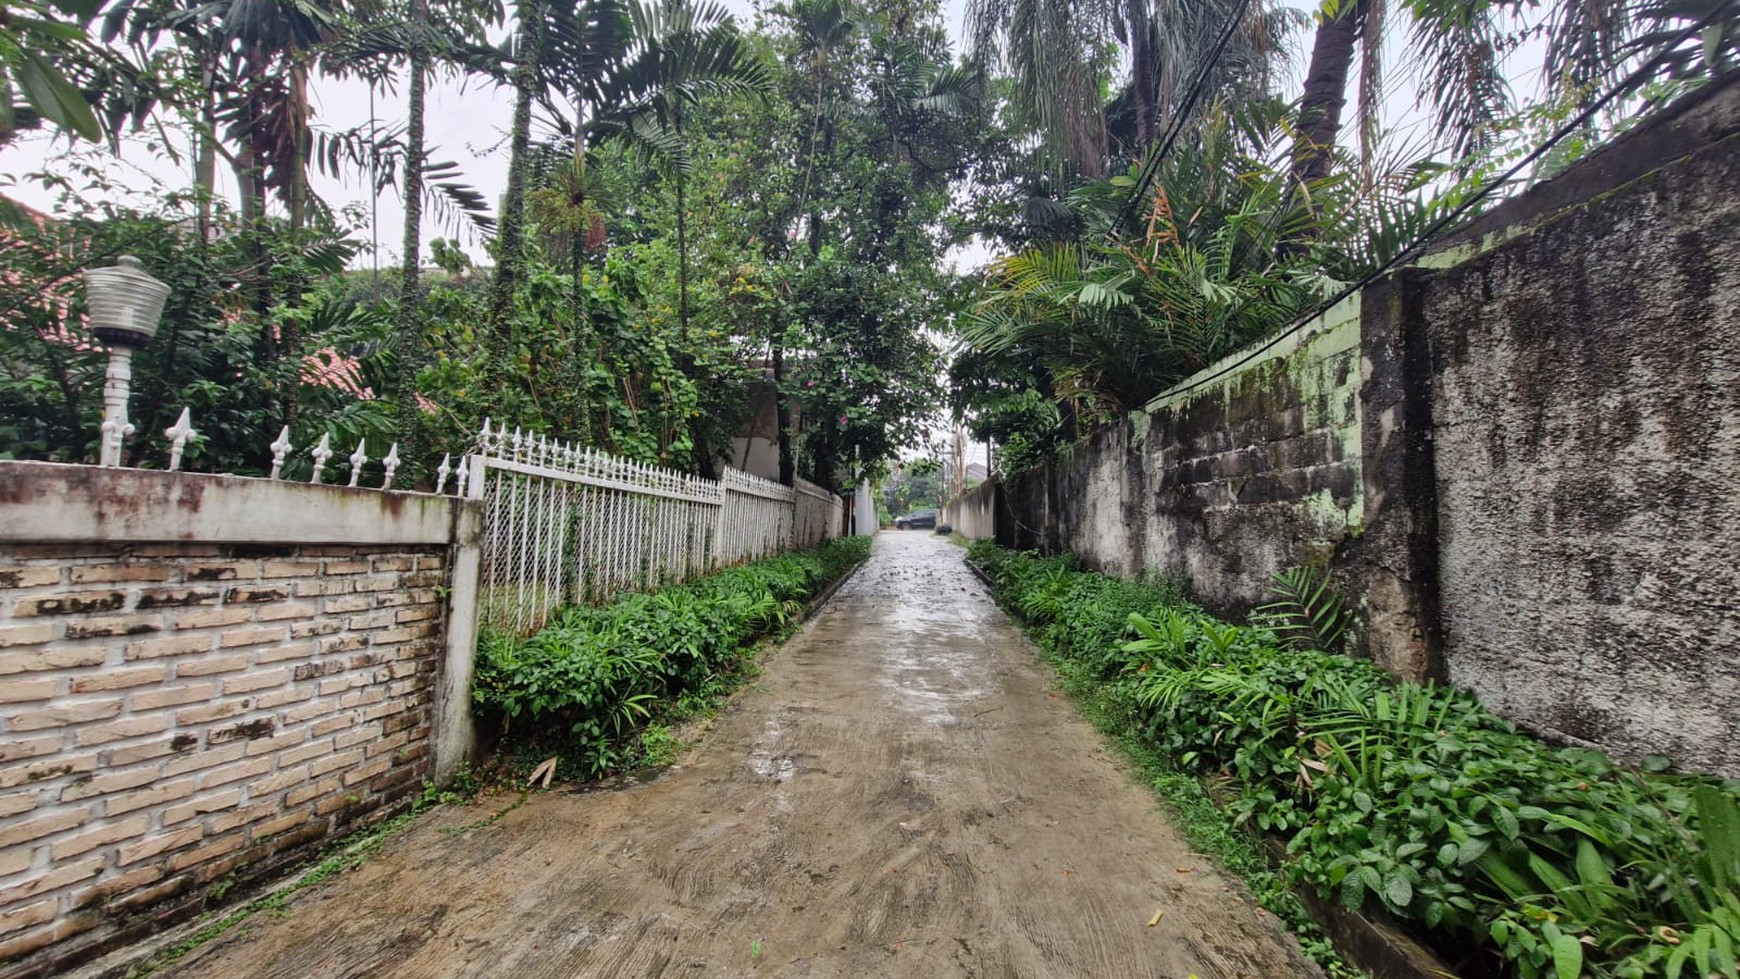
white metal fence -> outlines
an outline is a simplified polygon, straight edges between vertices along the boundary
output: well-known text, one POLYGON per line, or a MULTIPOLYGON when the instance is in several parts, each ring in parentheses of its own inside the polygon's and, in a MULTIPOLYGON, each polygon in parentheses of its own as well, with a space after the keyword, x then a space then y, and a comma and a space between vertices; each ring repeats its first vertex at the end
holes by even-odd
POLYGON ((538 629, 563 605, 602 600, 618 592, 675 583, 717 568, 819 543, 844 533, 845 509, 842 499, 802 480, 795 488, 728 468, 719 482, 616 458, 604 453, 544 438, 490 429, 487 422, 476 449, 460 469, 460 494, 485 501, 479 610, 483 624, 524 635, 538 629))

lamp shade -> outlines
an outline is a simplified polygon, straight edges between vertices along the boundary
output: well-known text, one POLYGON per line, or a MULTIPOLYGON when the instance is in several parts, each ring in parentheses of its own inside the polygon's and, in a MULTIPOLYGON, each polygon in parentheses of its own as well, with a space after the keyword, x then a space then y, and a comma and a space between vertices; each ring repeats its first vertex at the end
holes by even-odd
POLYGON ((137 257, 122 255, 114 267, 86 269, 85 274, 89 321, 96 335, 107 343, 125 346, 143 346, 154 336, 170 287, 145 273, 137 257))

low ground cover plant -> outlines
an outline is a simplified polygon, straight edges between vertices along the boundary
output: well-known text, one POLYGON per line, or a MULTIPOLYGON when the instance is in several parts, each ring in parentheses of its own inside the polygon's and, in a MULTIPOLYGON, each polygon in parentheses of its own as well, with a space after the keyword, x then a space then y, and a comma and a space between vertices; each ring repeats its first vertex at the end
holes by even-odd
MULTIPOLYGON (((868 556, 869 537, 848 537, 830 541, 815 549, 766 559, 647 594, 625 594, 603 607, 570 607, 529 639, 492 631, 481 637, 473 690, 474 707, 486 723, 497 725, 514 746, 563 758, 565 774, 595 776, 631 766, 642 755, 641 734, 649 721, 693 713, 732 688, 748 664, 747 652, 756 640, 785 626, 803 604, 868 556)), ((668 753, 668 731, 658 724, 657 753, 668 753)))
POLYGON ((1599 752, 1549 746, 1490 713, 1473 696, 1445 686, 1398 683, 1368 662, 1302 647, 1285 623, 1228 624, 1203 613, 1169 583, 1119 581, 1085 571, 1071 557, 1042 558, 980 542, 969 553, 1061 667, 1100 686, 1100 702, 1116 704, 1124 725, 1186 773, 1223 778, 1235 797, 1232 816, 1286 841, 1293 878, 1351 908, 1382 909, 1462 948, 1472 936, 1510 973, 1526 978, 1735 977, 1740 914, 1740 784, 1665 772, 1665 758, 1645 772, 1621 766, 1599 752))

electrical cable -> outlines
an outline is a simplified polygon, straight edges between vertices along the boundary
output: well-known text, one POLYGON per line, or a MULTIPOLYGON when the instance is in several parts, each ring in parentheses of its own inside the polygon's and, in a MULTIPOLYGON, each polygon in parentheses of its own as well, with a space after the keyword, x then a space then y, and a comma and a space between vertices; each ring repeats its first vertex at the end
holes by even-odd
MULTIPOLYGON (((1368 273, 1322 302, 1310 313, 1299 318, 1291 327, 1276 334, 1213 374, 1167 390, 1157 397, 1171 398, 1191 392, 1241 368, 1285 339, 1300 331, 1324 313, 1415 255, 1448 227, 1459 220, 1470 210, 1543 156, 1566 137, 1578 131, 1613 100, 1658 68, 1672 51, 1701 31, 1740 0, 1727 0, 1677 36, 1663 44, 1656 54, 1553 133, 1540 145, 1499 176, 1481 187, 1455 208, 1430 225, 1409 245, 1368 273)), ((1234 307, 1229 316, 1237 313, 1242 305, 1234 307)))
POLYGON ((1250 0, 1239 0, 1209 55, 1203 64, 1172 120, 1158 150, 1147 155, 1134 187, 1113 228, 1122 227, 1135 211, 1158 172, 1158 168, 1179 136, 1206 87, 1208 79, 1249 8, 1250 0))

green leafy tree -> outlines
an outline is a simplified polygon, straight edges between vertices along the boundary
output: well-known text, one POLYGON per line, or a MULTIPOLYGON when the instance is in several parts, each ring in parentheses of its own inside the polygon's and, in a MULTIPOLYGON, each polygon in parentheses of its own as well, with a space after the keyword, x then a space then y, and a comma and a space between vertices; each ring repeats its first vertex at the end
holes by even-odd
POLYGON ((88 61, 96 57, 85 34, 84 23, 96 13, 97 4, 88 0, 22 0, 8 4, 4 26, 0 24, 0 146, 11 140, 21 126, 27 128, 44 122, 89 141, 101 138, 102 128, 86 97, 56 62, 72 58, 88 61), (20 119, 20 103, 34 118, 20 119))

